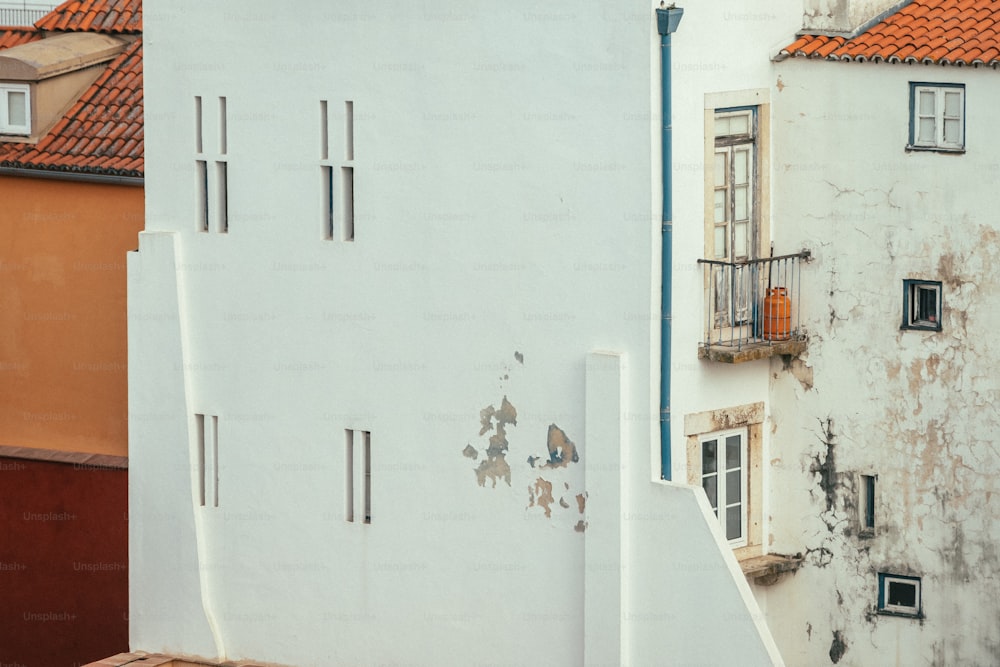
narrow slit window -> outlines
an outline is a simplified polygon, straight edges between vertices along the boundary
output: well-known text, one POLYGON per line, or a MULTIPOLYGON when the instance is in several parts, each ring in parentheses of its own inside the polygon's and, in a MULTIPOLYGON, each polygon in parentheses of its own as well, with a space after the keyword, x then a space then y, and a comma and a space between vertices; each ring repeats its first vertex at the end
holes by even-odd
POLYGON ((212 416, 211 427, 211 451, 210 455, 212 474, 212 498, 214 507, 219 507, 219 452, 218 429, 218 416, 212 416))
POLYGON ((323 226, 325 239, 330 240, 334 239, 334 194, 333 167, 329 166, 321 166, 322 190, 323 226))
POLYGON ((862 529, 870 533, 874 531, 875 525, 875 518, 876 476, 872 475, 862 475, 862 529))
POLYGON ((370 524, 372 519, 371 502, 371 434, 367 431, 362 432, 363 445, 364 467, 364 477, 363 481, 364 487, 363 491, 364 505, 364 522, 370 524))
POLYGON ((219 130, 220 152, 223 155, 227 154, 227 104, 226 97, 219 97, 219 130))
POLYGON ((354 124, 353 101, 345 101, 345 160, 350 161, 354 159, 354 124))
POLYGON ((221 161, 216 163, 217 169, 218 193, 218 231, 222 233, 228 232, 228 185, 227 162, 221 161))
POLYGON ((343 210, 342 213, 342 223, 343 233, 342 237, 344 241, 355 241, 354 208, 354 172, 353 167, 343 167, 341 176, 342 178, 342 194, 341 198, 343 210))
POLYGON ((202 99, 199 95, 194 98, 195 102, 195 147, 196 153, 200 154, 203 153, 203 126, 202 103, 202 99))
POLYGON ((198 486, 198 498, 199 506, 205 507, 206 503, 206 449, 205 416, 202 414, 195 414, 197 446, 196 458, 198 486))
POLYGON ((204 160, 196 160, 197 182, 197 188, 199 229, 205 232, 209 232, 209 213, 208 190, 208 177, 207 162, 204 160))
POLYGON ((346 477, 345 482, 345 519, 349 522, 354 522, 354 462, 355 458, 354 453, 354 431, 350 429, 345 429, 345 451, 346 455, 345 460, 346 477))
POLYGON ((325 160, 329 159, 329 133, 328 110, 328 102, 323 99, 320 103, 320 159, 325 160))

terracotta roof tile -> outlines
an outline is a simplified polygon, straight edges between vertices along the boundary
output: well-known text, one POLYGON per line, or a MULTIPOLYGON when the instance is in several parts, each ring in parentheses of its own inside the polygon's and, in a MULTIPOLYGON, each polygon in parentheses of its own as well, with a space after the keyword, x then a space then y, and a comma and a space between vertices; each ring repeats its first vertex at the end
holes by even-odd
POLYGON ((140 37, 108 64, 107 68, 55 126, 35 145, 15 143, 0 143, 0 166, 136 177, 143 177, 143 139, 142 42, 140 37))
POLYGON ((862 33, 850 39, 818 35, 803 35, 780 51, 779 57, 823 58, 827 60, 909 62, 1000 67, 1000 0, 914 0, 862 33))
POLYGON ((61 31, 79 31, 113 33, 142 33, 142 13, 141 2, 133 0, 67 0, 37 22, 34 26, 40 30, 61 31))
POLYGON ((40 39, 42 38, 42 33, 34 28, 16 27, 0 27, 0 49, 4 49, 9 48, 40 39))

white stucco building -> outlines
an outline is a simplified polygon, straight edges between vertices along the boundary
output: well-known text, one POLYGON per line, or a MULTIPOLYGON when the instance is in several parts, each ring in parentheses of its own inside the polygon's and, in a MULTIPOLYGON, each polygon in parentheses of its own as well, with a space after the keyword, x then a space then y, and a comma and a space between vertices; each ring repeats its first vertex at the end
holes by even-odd
POLYGON ((774 154, 775 208, 783 213, 774 226, 778 244, 812 249, 802 306, 810 334, 809 349, 784 372, 782 361, 772 362, 771 413, 772 536, 774 550, 802 550, 808 557, 793 579, 768 588, 760 600, 788 664, 819 664, 825 657, 840 664, 981 665, 998 664, 998 534, 997 382, 992 369, 1000 351, 992 335, 1000 323, 991 306, 1000 295, 994 269, 998 245, 996 181, 999 165, 991 138, 1000 105, 995 17, 981 1, 962 4, 924 0, 908 4, 847 41, 807 35, 778 51, 775 124, 784 128, 774 154))
MULTIPOLYGON (((887 80, 907 81, 906 67, 840 65, 774 58, 802 26, 849 34, 890 7, 858 1, 824 9, 792 0, 768 4, 729 0, 687 9, 675 34, 642 2, 542 8, 535 3, 341 8, 307 1, 288 11, 263 2, 200 4, 187 1, 145 4, 147 225, 129 262, 131 642, 133 650, 293 665, 426 664, 876 664, 884 657, 968 656, 935 629, 981 581, 950 588, 942 612, 929 612, 932 582, 958 561, 942 552, 949 502, 986 503, 990 484, 978 474, 955 486, 981 447, 950 451, 950 469, 917 442, 929 423, 952 423, 987 442, 990 415, 962 418, 930 376, 949 368, 987 407, 995 387, 966 365, 945 332, 964 322, 982 276, 964 276, 954 259, 987 251, 962 234, 939 237, 954 202, 919 161, 957 158, 904 149, 881 112, 900 103, 904 145, 909 111, 887 80), (904 278, 957 283, 938 292, 943 332, 899 331, 904 278), (925 623, 876 613, 878 574, 902 586, 922 575, 925 623), (913 484, 907 452, 921 458, 936 489, 893 490, 892 480, 913 484), (866 538, 856 492, 875 479, 875 525, 866 538), (663 41, 669 45, 671 97, 661 97, 663 41), (926 554, 903 557, 920 521, 926 554), (672 135, 664 141, 664 98, 672 108, 672 135), (855 110, 875 90, 881 96, 870 112, 855 110), (926 511, 891 521, 919 500, 926 511), (661 262, 664 226, 671 263, 661 262), (917 406, 938 417, 913 420, 917 406)), ((963 527, 968 569, 988 558, 986 519, 963 527)), ((925 307, 933 296, 905 283, 925 307)))

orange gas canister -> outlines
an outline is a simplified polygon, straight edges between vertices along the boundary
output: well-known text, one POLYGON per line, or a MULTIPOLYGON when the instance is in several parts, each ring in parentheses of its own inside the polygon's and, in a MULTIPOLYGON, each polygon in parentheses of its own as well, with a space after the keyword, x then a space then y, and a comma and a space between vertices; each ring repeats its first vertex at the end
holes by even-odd
POLYGON ((767 340, 788 340, 790 336, 791 302, 784 287, 769 288, 764 304, 763 337, 767 340))

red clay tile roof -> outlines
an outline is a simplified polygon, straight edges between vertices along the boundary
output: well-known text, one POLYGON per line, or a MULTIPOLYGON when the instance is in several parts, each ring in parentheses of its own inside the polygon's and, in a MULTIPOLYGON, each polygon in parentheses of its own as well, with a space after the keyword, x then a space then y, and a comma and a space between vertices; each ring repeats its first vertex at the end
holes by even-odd
MULTIPOLYGON (((143 156, 144 146, 142 68, 142 41, 140 36, 107 65, 105 70, 37 144, 30 144, 0 141, 0 167, 142 178, 144 168, 143 156)), ((77 31, 131 33, 141 31, 141 0, 71 0, 61 5, 35 24, 35 29, 0 29, 0 50, 42 37, 41 31, 77 31), (18 36, 9 36, 17 30, 18 36)))
POLYGON ((126 0, 67 0, 34 24, 37 29, 51 31, 76 31, 139 34, 142 29, 142 2, 126 0))
POLYGON ((0 167, 7 167, 134 177, 143 177, 143 139, 142 39, 136 41, 107 66, 105 71, 51 130, 34 145, 19 143, 0 143, 0 167))
POLYGON ((914 0, 896 12, 853 38, 807 35, 802 36, 779 52, 778 58, 800 57, 859 62, 876 62, 1000 67, 1000 0, 914 0))
POLYGON ((0 27, 0 49, 4 49, 41 39, 42 34, 33 28, 19 27, 0 27))

